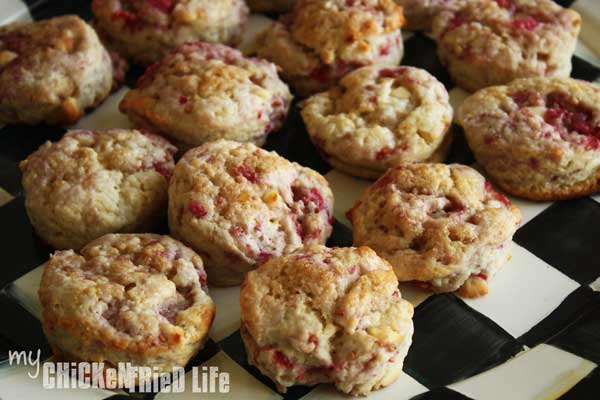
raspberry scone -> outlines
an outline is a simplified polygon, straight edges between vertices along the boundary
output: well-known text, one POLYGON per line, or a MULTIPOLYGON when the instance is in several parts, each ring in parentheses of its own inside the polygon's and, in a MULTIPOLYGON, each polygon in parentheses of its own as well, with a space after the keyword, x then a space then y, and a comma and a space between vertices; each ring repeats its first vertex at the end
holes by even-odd
POLYGON ((311 139, 326 160, 336 168, 356 176, 376 179, 390 167, 401 162, 444 161, 452 137, 448 131, 452 121, 453 113, 445 87, 427 71, 412 67, 368 66, 354 71, 342 78, 339 84, 325 92, 312 96, 303 103, 302 115, 311 139))
POLYGON ((414 281, 420 286, 439 292, 457 291, 463 297, 478 297, 488 293, 488 281, 511 257, 512 237, 518 227, 521 217, 519 209, 511 205, 510 201, 492 188, 478 172, 468 166, 418 163, 400 165, 392 168, 364 192, 361 198, 347 214, 353 225, 354 245, 369 246, 391 263, 400 281, 414 281))
POLYGON ((113 82, 112 60, 92 28, 77 16, 62 16, 38 22, 15 23, 0 27, 0 124, 73 124, 84 115, 85 110, 96 106, 109 95, 113 82))
MULTIPOLYGON (((77 253, 72 250, 56 251, 45 265, 38 294, 43 308, 42 318, 44 331, 56 357, 61 360, 103 362, 111 366, 123 363, 152 368, 156 374, 171 373, 175 367, 183 367, 203 346, 215 315, 215 306, 208 293, 202 259, 190 249, 170 237, 151 234, 109 234, 91 242, 77 253)), ((129 384, 144 383, 140 378, 129 384)))
POLYGON ((290 11, 293 7, 297 0, 245 0, 252 12, 265 13, 281 13, 290 11))
POLYGON ((483 89, 465 100, 458 113, 459 121, 464 128, 467 141, 477 160, 496 183, 507 192, 533 200, 557 200, 578 197, 594 193, 600 189, 600 87, 591 83, 567 78, 528 78, 515 81, 506 86, 497 86, 483 89))
POLYGON ((78 130, 68 132, 62 139, 55 143, 47 142, 20 164, 23 175, 23 186, 25 193, 26 209, 33 226, 42 239, 56 249, 79 249, 90 241, 108 233, 145 231, 149 230, 159 222, 166 209, 169 177, 174 167, 173 155, 177 149, 158 135, 131 130, 114 129, 101 132, 78 130))
POLYGON ((162 59, 165 54, 184 43, 199 41, 238 45, 250 11, 243 0, 93 0, 92 5, 96 26, 102 38, 108 46, 133 62, 143 65, 149 65, 162 59))
POLYGON ((292 385, 314 385, 320 383, 333 383, 339 390, 352 395, 367 395, 373 390, 388 386, 398 378, 402 371, 403 362, 411 344, 413 331, 413 306, 401 297, 397 280, 390 265, 367 247, 328 248, 320 245, 313 245, 266 263, 248 274, 240 292, 241 314, 241 333, 249 362, 274 381, 282 392, 292 385))
POLYGON ((409 30, 430 30, 432 25, 432 21, 437 14, 443 11, 455 11, 471 0, 397 0, 395 1, 403 7, 406 20, 405 28, 409 30))
POLYGON ((237 285, 242 282, 247 272, 272 257, 277 257, 309 244, 323 244, 332 232, 333 194, 326 180, 317 172, 286 160, 275 153, 263 150, 252 144, 221 140, 206 144, 188 151, 177 164, 169 188, 169 225, 173 235, 196 250, 203 258, 211 284, 222 286, 237 285))
POLYGON ((280 128, 287 114, 292 98, 287 85, 279 79, 276 66, 266 60, 245 57, 237 50, 221 45, 197 42, 183 45, 169 54, 161 62, 150 67, 138 81, 136 88, 128 92, 120 104, 120 109, 137 126, 167 135, 181 148, 189 148, 221 138, 263 145, 268 134, 280 128))
POLYGON ((455 82, 468 91, 474 91, 488 86, 506 84, 518 78, 535 77, 569 77, 571 69, 571 58, 574 52, 581 23, 581 18, 577 12, 562 7, 550 0, 472 0, 457 11, 444 11, 438 14, 433 23, 433 34, 438 44, 438 54, 455 82))
POLYGON ((257 39, 257 49, 258 55, 274 62, 282 68, 282 74, 296 92, 303 97, 324 90, 335 84, 339 78, 358 67, 375 64, 399 64, 403 54, 403 44, 400 29, 404 21, 402 8, 391 0, 298 0, 292 12, 280 18, 257 39))

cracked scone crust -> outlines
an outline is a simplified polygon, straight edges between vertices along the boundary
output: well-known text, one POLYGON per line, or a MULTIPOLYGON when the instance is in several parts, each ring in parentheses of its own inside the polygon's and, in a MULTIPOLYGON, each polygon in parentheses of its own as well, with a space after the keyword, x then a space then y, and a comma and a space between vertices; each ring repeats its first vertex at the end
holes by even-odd
POLYGON ((430 30, 435 16, 442 11, 455 11, 465 5, 469 0, 394 0, 403 7, 406 20, 405 29, 412 30, 430 30))
POLYGON ((312 96, 303 103, 302 115, 311 139, 322 155, 330 164, 341 170, 360 177, 377 178, 390 167, 402 162, 444 161, 451 139, 448 129, 451 125, 453 113, 445 87, 434 77, 424 70, 411 67, 371 66, 361 68, 345 76, 338 85, 325 92, 312 96))
POLYGON ((391 385, 401 373, 404 359, 411 344, 413 331, 413 305, 401 298, 397 280, 390 265, 367 247, 330 248, 315 245, 298 250, 291 254, 268 262, 255 271, 249 273, 242 287, 240 295, 242 324, 241 333, 250 364, 257 366, 261 372, 275 381, 281 391, 292 385, 312 385, 320 383, 332 383, 341 391, 354 395, 366 395, 371 391, 391 385))
POLYGON ((398 65, 403 55, 403 44, 400 29, 404 21, 402 10, 393 0, 360 0, 349 2, 345 0, 299 0, 291 13, 281 17, 257 39, 257 49, 258 55, 274 62, 281 67, 283 76, 300 96, 306 96, 322 91, 333 85, 345 74, 361 66, 384 63, 398 65))
POLYGON ((235 45, 239 43, 244 28, 247 22, 249 11, 244 0, 93 0, 92 7, 95 17, 95 24, 102 38, 108 46, 134 62, 144 65, 148 65, 158 61, 167 53, 176 47, 188 42, 200 41, 235 45))
POLYGON ((488 88, 480 91, 465 100, 458 113, 459 120, 464 129, 468 143, 478 161, 497 184, 507 192, 533 200, 556 200, 583 196, 597 192, 600 188, 600 87, 591 83, 567 78, 529 78, 515 81, 508 85, 488 88))
POLYGON ((469 167, 456 164, 423 164, 402 164, 392 168, 364 192, 360 199, 348 213, 348 218, 352 221, 354 245, 369 246, 391 263, 400 281, 416 281, 432 290, 441 292, 456 291, 466 297, 475 297, 487 294, 488 282, 502 265, 510 259, 513 236, 520 222, 520 211, 505 197, 494 190, 477 171, 469 167))
POLYGON ((78 130, 68 132, 62 139, 55 143, 47 142, 20 164, 23 175, 23 184, 26 200, 26 209, 32 224, 39 235, 55 249, 79 249, 88 242, 108 233, 144 231, 153 227, 161 218, 166 208, 169 177, 174 167, 173 155, 177 149, 159 136, 132 130, 116 129, 102 132, 78 130))
POLYGON ((38 22, 16 23, 0 27, 0 124, 19 123, 33 125, 43 123, 68 125, 74 123, 82 117, 86 109, 94 107, 104 100, 109 94, 113 83, 112 63, 109 55, 102 45, 93 29, 77 16, 63 16, 38 22))
POLYGON ((574 52, 581 23, 581 18, 578 13, 570 9, 564 9, 551 0, 476 0, 457 11, 442 12, 434 19, 433 34, 438 44, 438 53, 454 81, 466 90, 474 91, 488 86, 506 84, 517 78, 536 77, 568 77, 571 70, 571 58, 574 52))
POLYGON ((43 328, 55 355, 61 360, 105 362, 115 366, 120 362, 129 362, 136 366, 156 367, 161 373, 171 373, 174 367, 183 367, 204 344, 215 315, 215 306, 207 291, 206 277, 201 258, 190 249, 170 237, 151 234, 108 234, 90 243, 77 253, 72 250, 60 251, 53 254, 45 266, 38 295, 43 308, 43 328))
POLYGON ((323 244, 332 232, 333 195, 326 180, 317 172, 288 161, 273 152, 268 152, 253 145, 221 140, 203 145, 187 152, 177 164, 169 188, 169 224, 172 234, 195 249, 202 256, 211 283, 223 286, 240 284, 247 272, 272 257, 277 257, 309 244, 323 244))
POLYGON ((139 80, 136 88, 128 92, 119 107, 136 125, 171 137, 179 147, 188 148, 221 138, 263 145, 268 134, 280 128, 287 114, 292 98, 287 85, 279 79, 275 65, 265 60, 244 57, 239 51, 225 46, 198 42, 186 44, 175 50, 159 63, 151 66, 139 80))
POLYGON ((281 13, 290 11, 294 6, 297 0, 246 0, 246 2, 252 12, 263 13, 281 13))

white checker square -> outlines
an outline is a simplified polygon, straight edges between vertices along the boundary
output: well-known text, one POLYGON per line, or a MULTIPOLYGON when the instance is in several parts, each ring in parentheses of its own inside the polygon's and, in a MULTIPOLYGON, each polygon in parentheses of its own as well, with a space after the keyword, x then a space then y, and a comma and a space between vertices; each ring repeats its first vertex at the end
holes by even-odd
POLYGON ((118 106, 122 99, 129 90, 129 88, 124 86, 116 92, 112 94, 99 106, 91 113, 83 117, 73 128, 78 129, 101 130, 106 130, 115 128, 131 129, 133 126, 125 115, 120 112, 118 106))
POLYGON ((512 335, 518 337, 524 334, 550 314, 571 292, 578 288, 579 284, 546 263, 519 245, 514 244, 512 260, 503 267, 490 282, 488 295, 475 299, 462 299, 470 306, 488 317, 512 335))
MULTIPOLYGON (((220 372, 225 372, 229 373, 229 393, 199 393, 193 391, 194 385, 192 371, 188 372, 185 377, 185 392, 181 393, 160 393, 154 398, 157 400, 196 400, 200 399, 204 400, 215 399, 281 399, 280 395, 274 392, 255 378, 222 351, 204 363, 200 365, 198 375, 200 376, 203 366, 212 367, 218 367, 220 372)), ((202 381, 196 382, 196 387, 201 387, 202 381)))
POLYGON ((226 288, 212 287, 209 288, 209 293, 216 305, 216 316, 211 331, 210 336, 214 341, 218 342, 235 332, 240 326, 240 320, 241 316, 240 309, 240 286, 226 288))
POLYGON ((328 181, 334 195, 334 217, 346 226, 351 227, 351 224, 348 220, 345 215, 348 210, 354 206, 355 201, 359 199, 364 191, 372 182, 364 179, 356 178, 333 169, 324 176, 328 181))
POLYGON ((569 390, 590 373, 597 366, 590 361, 549 345, 541 344, 532 349, 521 354, 499 366, 463 381, 449 386, 451 388, 472 398, 480 400, 506 400, 556 399, 569 390))
POLYGON ((452 107, 454 111, 454 121, 456 124, 457 118, 457 111, 460 106, 463 102, 470 94, 470 93, 461 88, 457 86, 449 91, 449 100, 452 107))
POLYGON ((41 320, 42 308, 37 295, 43 271, 43 265, 42 265, 22 276, 9 286, 10 293, 23 307, 37 318, 41 320))
POLYGON ((14 22, 22 22, 31 21, 31 16, 29 12, 29 9, 25 3, 21 0, 2 0, 0 8, 2 12, 0 18, 0 25, 3 25, 14 22))
MULTIPOLYGON (((415 396, 428 391, 428 389, 403 371, 397 381, 385 388, 371 392, 368 397, 369 400, 385 400, 389 399, 404 400, 408 400, 415 396)), ((306 400, 317 400, 326 398, 329 400, 346 400, 350 397, 335 389, 334 385, 328 385, 322 384, 306 395, 301 399, 306 400)))

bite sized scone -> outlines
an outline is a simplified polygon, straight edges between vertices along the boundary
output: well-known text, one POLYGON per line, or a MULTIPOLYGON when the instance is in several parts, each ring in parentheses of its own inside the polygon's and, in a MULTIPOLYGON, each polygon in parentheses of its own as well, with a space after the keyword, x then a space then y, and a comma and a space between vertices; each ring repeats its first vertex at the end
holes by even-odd
POLYGON ((519 209, 513 206, 507 198, 494 190, 476 170, 463 165, 415 163, 400 165, 392 168, 364 192, 360 199, 347 214, 353 225, 354 244, 373 248, 378 254, 390 262, 400 281, 417 281, 420 285, 438 292, 458 291, 460 295, 467 297, 478 297, 488 293, 488 281, 511 257, 512 237, 518 227, 521 217, 519 209))
POLYGON ((404 359, 412 342, 413 326, 413 306, 401 297, 397 280, 390 265, 367 247, 328 248, 323 246, 315 245, 300 249, 293 253, 270 261, 248 274, 240 292, 241 314, 241 333, 249 362, 274 381, 281 392, 294 385, 314 385, 320 383, 333 383, 339 390, 352 395, 368 395, 371 391, 391 385, 401 374, 404 359))
POLYGON ((268 152, 251 144, 221 140, 206 144, 188 151, 177 164, 169 188, 169 224, 172 234, 196 250, 203 258, 211 284, 226 286, 240 284, 248 271, 272 257, 277 257, 309 244, 323 244, 331 234, 332 226, 333 194, 326 180, 317 172, 286 160, 273 152, 268 152))
POLYGON ((394 0, 403 7, 405 18, 406 18, 405 29, 412 30, 431 30, 433 19, 439 13, 443 11, 455 11, 471 0, 394 0))
MULTIPOLYGON (((155 373, 171 373, 175 367, 184 367, 204 344, 215 315, 215 306, 208 293, 202 259, 189 248, 169 237, 151 234, 109 234, 91 242, 77 253, 72 250, 56 251, 45 265, 38 294, 43 310, 42 317, 43 329, 55 355, 59 360, 102 362, 114 367, 119 363, 131 363, 134 367, 152 367, 155 373)), ((131 384, 139 384, 145 382, 136 378, 131 384)), ((156 379, 158 374, 147 378, 156 379)))
POLYGON ((106 131, 75 130, 66 133, 62 139, 54 143, 47 142, 20 164, 23 176, 26 210, 33 226, 42 239, 56 249, 78 249, 90 241, 108 233, 146 231, 158 224, 166 210, 169 177, 174 167, 173 155, 176 151, 175 147, 158 135, 131 130, 114 129, 106 131))
POLYGON ((160 60, 171 50, 185 43, 198 41, 238 45, 247 22, 249 11, 244 0, 133 0, 93 0, 92 7, 95 17, 95 24, 102 38, 108 46, 130 60, 142 65, 149 65, 160 60))
POLYGON ((302 116, 312 141, 327 161, 336 168, 359 177, 377 178, 390 167, 401 162, 444 161, 452 138, 448 130, 451 124, 453 113, 445 87, 427 71, 413 67, 369 66, 354 71, 342 78, 339 84, 325 92, 313 96, 303 102, 302 116))
POLYGON ((293 7, 297 0, 246 0, 246 2, 252 12, 263 13, 281 13, 290 11, 293 7))
POLYGON ((467 141, 477 160, 497 184, 507 192, 533 200, 557 200, 578 197, 594 193, 600 190, 600 87, 592 83, 568 78, 529 78, 515 81, 506 86, 496 86, 481 90, 465 100, 458 112, 459 121, 464 128, 467 141))
POLYGON ((397 65, 401 60, 403 53, 403 43, 400 29, 404 21, 402 8, 391 0, 358 0, 354 1, 338 0, 298 0, 292 12, 282 17, 260 35, 256 42, 258 55, 274 62, 282 68, 282 74, 296 92, 302 96, 307 96, 324 90, 335 84, 343 75, 361 66, 383 63, 397 65))
POLYGON ((287 85, 279 79, 275 65, 265 60, 245 57, 237 50, 221 45, 197 42, 185 44, 169 54, 160 62, 148 68, 143 76, 138 80, 136 88, 126 94, 119 107, 135 125, 168 136, 181 148, 191 148, 206 142, 221 139, 227 139, 263 145, 268 134, 279 129, 286 117, 292 98, 287 85))
POLYGON ((113 72, 111 59, 94 30, 84 21, 76 16, 60 16, 52 19, 34 22, 14 23, 0 27, 0 124, 73 124, 82 117, 86 109, 94 107, 104 100, 109 94, 113 83, 113 72))
POLYGON ((460 86, 469 91, 474 91, 488 86, 506 84, 517 78, 534 77, 569 77, 571 69, 571 58, 574 52, 581 23, 581 16, 575 11, 563 8, 551 0, 471 0, 463 7, 456 11, 444 11, 438 14, 433 23, 433 33, 438 45, 438 53, 442 63, 446 65, 453 80, 460 86))

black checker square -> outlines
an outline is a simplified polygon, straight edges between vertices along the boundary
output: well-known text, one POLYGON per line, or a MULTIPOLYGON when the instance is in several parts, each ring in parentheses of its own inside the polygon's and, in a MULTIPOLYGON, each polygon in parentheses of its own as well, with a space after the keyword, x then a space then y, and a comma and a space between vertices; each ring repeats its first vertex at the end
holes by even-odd
POLYGON ((596 66, 577 56, 572 56, 572 66, 571 77, 577 79, 589 81, 594 81, 600 78, 600 68, 596 66))
POLYGON ((460 393, 446 387, 440 387, 424 393, 418 395, 411 398, 411 400, 467 400, 472 399, 460 393))
POLYGON ((527 332, 520 337, 519 341, 531 348, 535 347, 539 344, 548 342, 569 326, 573 324, 580 318, 594 307, 597 301, 598 295, 589 286, 581 286, 569 294, 558 307, 553 310, 550 314, 527 332))
MULTIPOLYGON (((222 350, 239 365, 258 380, 278 394, 275 383, 269 378, 264 375, 255 367, 248 363, 247 355, 241 336, 240 331, 239 330, 222 340, 219 344, 222 350)), ((279 393, 286 400, 293 400, 300 399, 311 391, 315 386, 293 386, 289 388, 285 394, 279 393)))
POLYGON ((556 202, 519 229, 514 237, 514 241, 569 277, 583 285, 588 285, 600 276, 600 259, 597 252, 600 242, 600 204, 589 198, 582 198, 574 200, 556 202))
POLYGON ((443 83, 447 90, 451 89, 455 86, 452 82, 449 75, 437 56, 436 44, 434 40, 420 33, 415 33, 404 41, 404 55, 401 64, 425 69, 443 83))
POLYGON ((431 389, 451 384, 482 372, 507 360, 522 350, 523 346, 513 337, 490 319, 471 308, 453 294, 439 294, 430 297, 416 308, 414 316, 415 332, 412 345, 404 364, 404 371, 431 389))
POLYGON ((593 305, 581 311, 577 320, 568 326, 556 336, 551 339, 549 343, 584 358, 600 364, 600 298, 597 297, 593 305))

